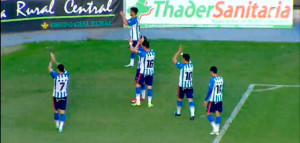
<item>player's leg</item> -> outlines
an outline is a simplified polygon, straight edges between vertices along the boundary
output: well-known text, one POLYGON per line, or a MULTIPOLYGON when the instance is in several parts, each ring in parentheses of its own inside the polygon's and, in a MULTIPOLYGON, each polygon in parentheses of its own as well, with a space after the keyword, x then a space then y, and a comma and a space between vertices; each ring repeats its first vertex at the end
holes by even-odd
POLYGON ((211 102, 209 101, 207 105, 207 113, 206 113, 208 121, 209 121, 213 129, 214 130, 210 133, 211 135, 215 134, 215 129, 216 131, 215 127, 216 129, 215 125, 216 126, 214 118, 212 115, 213 112, 214 114, 214 106, 213 102, 211 102))
MULTIPOLYGON (((141 92, 142 96, 141 101, 144 101, 145 100, 145 96, 146 88, 145 84, 141 84, 141 92)), ((140 74, 140 69, 137 69, 135 79, 135 83, 136 83, 140 74)), ((131 99, 131 103, 135 103, 136 102, 136 98, 135 97, 132 101, 131 99)))
MULTIPOLYGON (((124 66, 126 67, 130 67, 134 66, 134 62, 136 54, 137 53, 131 52, 130 61, 131 62, 127 65, 124 66)), ((135 47, 137 43, 137 41, 133 41, 133 46, 135 47)))
POLYGON ((59 115, 58 106, 58 102, 57 102, 55 97, 53 97, 53 101, 54 115, 55 125, 56 123, 56 129, 60 128, 59 127, 59 115))
POLYGON ((145 84, 141 84, 141 101, 145 101, 146 99, 145 100, 146 96, 145 98, 146 94, 146 85, 145 84))
POLYGON ((195 114, 194 116, 195 110, 195 105, 193 101, 193 89, 186 89, 186 91, 185 89, 186 93, 189 103, 191 116, 190 119, 193 120, 195 119, 195 114))
POLYGON ((59 132, 62 132, 63 130, 64 125, 66 120, 66 111, 67 101, 67 97, 64 97, 60 102, 60 115, 61 113, 60 117, 59 132))
POLYGON ((143 74, 140 73, 138 78, 136 82, 136 102, 133 104, 131 105, 136 106, 140 106, 141 105, 140 100, 141 88, 141 84, 143 84, 145 80, 143 79, 145 79, 143 74))
POLYGON ((150 108, 154 106, 152 103, 153 93, 153 87, 152 89, 153 81, 153 76, 148 76, 145 78, 145 82, 147 86, 148 90, 148 107, 150 108))
POLYGON ((216 113, 216 127, 215 125, 216 129, 216 134, 218 135, 219 134, 219 130, 221 122, 221 115, 220 115, 223 109, 222 108, 222 102, 219 102, 215 105, 217 106, 216 113))
POLYGON ((178 94, 177 98, 178 97, 177 105, 177 109, 178 110, 174 111, 174 113, 176 116, 181 116, 181 109, 183 105, 182 100, 184 97, 184 93, 181 87, 178 87, 178 94))

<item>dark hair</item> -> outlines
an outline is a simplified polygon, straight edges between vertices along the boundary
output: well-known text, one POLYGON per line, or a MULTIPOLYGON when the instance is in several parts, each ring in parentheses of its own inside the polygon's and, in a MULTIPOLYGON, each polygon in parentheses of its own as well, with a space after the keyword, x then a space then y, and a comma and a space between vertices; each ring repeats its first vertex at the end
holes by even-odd
POLYGON ((190 59, 190 55, 188 54, 183 54, 182 57, 187 61, 191 60, 190 59))
POLYGON ((138 8, 134 7, 133 6, 130 10, 136 14, 138 13, 138 8))
POLYGON ((140 38, 144 38, 144 41, 147 41, 147 37, 145 36, 140 36, 140 38))
POLYGON ((144 41, 142 44, 142 46, 146 47, 148 50, 150 47, 150 45, 148 41, 144 41))
POLYGON ((57 67, 57 68, 60 72, 64 72, 64 65, 63 64, 59 64, 57 67))
POLYGON ((211 71, 216 74, 217 74, 218 70, 216 66, 212 66, 210 69, 210 71, 211 71))

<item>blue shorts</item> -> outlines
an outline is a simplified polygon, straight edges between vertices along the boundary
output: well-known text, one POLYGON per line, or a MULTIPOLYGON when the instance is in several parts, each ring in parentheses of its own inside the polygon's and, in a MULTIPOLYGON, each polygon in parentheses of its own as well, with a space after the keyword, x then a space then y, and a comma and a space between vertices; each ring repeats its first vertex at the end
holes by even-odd
POLYGON ((178 87, 178 98, 183 99, 185 96, 185 94, 187 98, 193 98, 193 88, 191 88, 183 89, 182 87, 178 87))
POLYGON ((66 110, 67 101, 67 97, 59 98, 57 98, 53 97, 53 106, 54 110, 58 110, 58 109, 62 110, 66 110))
POLYGON ((144 76, 144 74, 139 73, 138 77, 136 81, 136 83, 141 84, 139 85, 145 84, 149 86, 152 86, 153 84, 153 75, 150 75, 144 76))
POLYGON ((209 101, 207 105, 207 112, 211 113, 215 113, 217 111, 221 113, 223 111, 222 102, 223 101, 219 102, 215 103, 217 102, 213 102, 209 101))
POLYGON ((140 69, 137 69, 135 79, 136 82, 140 73, 140 69))
POLYGON ((133 42, 132 46, 135 47, 137 45, 138 41, 133 41, 133 42))

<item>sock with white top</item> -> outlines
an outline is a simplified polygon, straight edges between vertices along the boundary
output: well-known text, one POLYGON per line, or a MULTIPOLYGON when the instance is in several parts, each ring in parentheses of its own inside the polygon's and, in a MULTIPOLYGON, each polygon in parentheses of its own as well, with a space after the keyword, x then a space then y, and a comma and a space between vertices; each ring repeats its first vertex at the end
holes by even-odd
POLYGON ((140 87, 136 87, 136 103, 140 103, 140 99, 141 89, 140 87))
POLYGON ((219 131, 219 127, 221 123, 221 117, 219 116, 220 117, 216 117, 216 127, 217 131, 219 131))
MULTIPOLYGON (((142 98, 145 99, 146 89, 145 91, 146 87, 145 84, 142 84, 141 86, 141 90, 142 98)), ((148 94, 149 94, 149 93, 148 92, 148 94)))
POLYGON ((66 119, 66 114, 61 114, 60 120, 59 129, 62 130, 66 119))
POLYGON ((134 62, 136 53, 131 53, 130 65, 134 65, 134 62))
POLYGON ((213 128, 215 128, 215 124, 213 116, 211 114, 207 116, 207 117, 213 128))
POLYGON ((148 89, 148 104, 152 104, 153 90, 152 89, 148 89))
POLYGON ((59 125, 59 113, 54 113, 54 118, 56 125, 57 128, 59 125))
POLYGON ((182 101, 177 101, 177 114, 181 114, 181 110, 182 106, 183 106, 182 101))
POLYGON ((189 102, 190 108, 191 116, 194 116, 195 110, 195 106, 193 101, 191 102, 189 102))

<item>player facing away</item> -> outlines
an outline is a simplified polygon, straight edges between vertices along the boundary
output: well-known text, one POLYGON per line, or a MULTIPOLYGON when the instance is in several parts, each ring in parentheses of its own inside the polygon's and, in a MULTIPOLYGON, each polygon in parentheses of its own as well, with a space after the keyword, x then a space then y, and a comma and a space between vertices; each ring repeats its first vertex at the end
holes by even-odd
MULTIPOLYGON (((138 64, 135 78, 135 82, 136 82, 139 76, 140 72, 140 66, 141 62, 145 61, 144 60, 144 57, 143 57, 139 55, 138 56, 138 64)), ((142 98, 141 96, 140 101, 145 101, 145 91, 146 87, 144 83, 142 84, 141 85, 141 92, 142 98)), ((138 42, 141 43, 143 43, 144 41, 148 41, 147 40, 146 36, 141 36, 138 42)), ((142 47, 140 43, 139 46, 138 50, 141 51, 145 51, 143 47, 142 47)), ((132 100, 131 99, 131 103, 135 103, 136 102, 136 98, 132 100)))
MULTIPOLYGON (((130 14, 131 18, 128 20, 126 20, 125 16, 123 11, 120 12, 120 14, 122 17, 123 22, 125 26, 129 26, 131 27, 130 30, 130 40, 134 41, 133 42, 133 46, 135 47, 137 43, 140 36, 140 26, 137 15, 138 11, 139 10, 135 7, 132 7, 130 10, 130 14)), ((127 66, 126 64, 125 67, 132 67, 134 66, 134 62, 136 53, 132 52, 131 53, 130 62, 127 66)))
POLYGON ((213 131, 209 134, 213 135, 215 134, 218 135, 219 133, 219 128, 221 121, 221 119, 220 112, 221 114, 223 109, 222 106, 224 81, 223 78, 217 75, 218 71, 217 67, 213 66, 210 69, 210 71, 212 78, 210 79, 209 88, 207 95, 205 99, 204 106, 207 106, 207 117, 213 128, 213 131), (214 112, 216 115, 216 122, 214 119, 212 115, 214 112))
POLYGON ((140 64, 140 72, 137 80, 136 81, 136 102, 131 105, 138 108, 141 104, 140 99, 141 90, 141 86, 142 84, 146 84, 148 89, 148 107, 151 108, 154 106, 152 103, 153 92, 152 87, 153 83, 154 69, 155 53, 154 50, 150 49, 150 45, 148 41, 145 41, 141 44, 144 49, 144 51, 140 51, 138 50, 139 44, 139 42, 136 47, 135 46, 134 48, 132 43, 130 43, 130 50, 133 52, 138 53, 139 56, 143 57, 142 61, 140 64))
POLYGON ((181 47, 181 45, 177 53, 175 55, 174 54, 173 61, 180 70, 179 83, 178 92, 177 111, 173 111, 176 116, 181 116, 181 109, 183 105, 182 101, 186 95, 187 98, 189 102, 190 110, 191 115, 190 120, 194 120, 195 118, 194 111, 195 113, 195 106, 193 100, 193 89, 192 80, 193 68, 193 64, 190 60, 190 55, 188 54, 182 54, 183 60, 183 62, 181 63, 177 61, 177 59, 178 55, 182 53, 183 51, 181 47))
POLYGON ((52 53, 50 53, 51 57, 51 62, 50 60, 48 69, 52 78, 54 79, 53 99, 54 112, 54 118, 56 125, 56 127, 60 133, 61 132, 63 131, 64 124, 66 120, 66 110, 68 93, 69 73, 65 70, 64 65, 57 62, 54 54, 52 53), (57 72, 53 71, 52 66, 52 62, 54 62, 57 66, 57 72))

